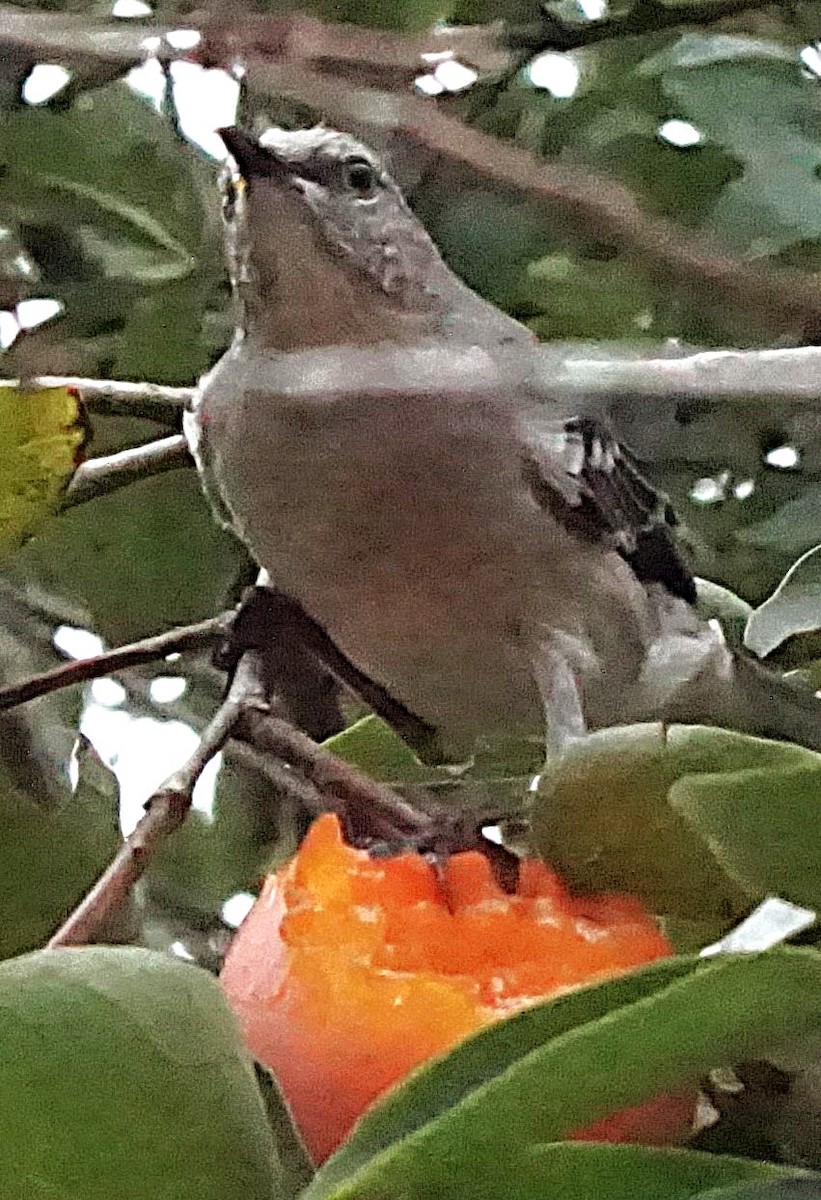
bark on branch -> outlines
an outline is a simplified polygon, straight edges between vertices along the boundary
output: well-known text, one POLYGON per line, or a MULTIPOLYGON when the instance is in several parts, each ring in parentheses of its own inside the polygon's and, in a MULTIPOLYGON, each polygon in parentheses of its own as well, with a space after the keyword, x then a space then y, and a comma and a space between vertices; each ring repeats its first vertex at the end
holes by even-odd
MULTIPOLYGON (((589 346, 548 342, 532 350, 533 385, 547 400, 558 396, 570 402, 595 403, 618 394, 678 402, 681 398, 742 404, 775 400, 813 409, 821 408, 821 347, 756 350, 712 350, 683 355, 673 348, 666 352, 591 353, 589 346)), ((432 388, 437 372, 443 389, 457 390, 465 350, 447 346, 435 350, 415 348, 367 350, 341 346, 325 351, 299 351, 279 356, 276 373, 284 389, 300 385, 299 376, 321 361, 328 390, 336 394, 351 390, 350 379, 356 378, 356 393, 387 386, 391 377, 410 392, 432 388), (351 376, 354 364, 359 374, 351 376)), ((194 388, 165 389, 153 384, 79 379, 72 377, 38 377, 36 386, 76 386, 86 402, 90 396, 92 410, 148 416, 159 393, 172 393, 176 418, 194 394, 194 388)), ((165 469, 185 465, 181 438, 171 438, 139 448, 165 469)), ((90 460, 88 467, 97 461, 108 461, 115 472, 124 461, 113 455, 109 460, 90 460)))
POLYGON ((193 466, 186 440, 182 435, 176 435, 165 439, 127 449, 115 454, 90 459, 79 467, 70 481, 63 500, 63 508, 73 507, 117 490, 134 482, 170 471, 193 466))
POLYGON ((160 848, 184 821, 191 806, 194 788, 205 768, 232 735, 238 737, 271 760, 288 767, 280 776, 282 790, 298 804, 304 799, 307 780, 310 795, 322 797, 328 808, 354 809, 366 813, 372 836, 423 838, 433 827, 435 819, 410 805, 388 787, 375 782, 326 751, 269 710, 264 693, 263 672, 258 654, 250 653, 240 663, 228 695, 203 732, 194 754, 147 800, 146 813, 102 876, 48 943, 50 949, 92 942, 120 909, 160 848))
POLYGON ((39 376, 30 382, 32 386, 43 388, 72 388, 77 390, 89 412, 104 415, 121 415, 144 418, 172 426, 178 426, 182 412, 193 396, 194 388, 169 387, 152 383, 103 380, 72 376, 39 376))
POLYGON ((171 654, 188 652, 214 646, 226 637, 235 614, 232 610, 213 618, 104 652, 95 656, 74 661, 16 684, 0 688, 0 713, 66 687, 103 677, 124 669, 165 659, 171 654))

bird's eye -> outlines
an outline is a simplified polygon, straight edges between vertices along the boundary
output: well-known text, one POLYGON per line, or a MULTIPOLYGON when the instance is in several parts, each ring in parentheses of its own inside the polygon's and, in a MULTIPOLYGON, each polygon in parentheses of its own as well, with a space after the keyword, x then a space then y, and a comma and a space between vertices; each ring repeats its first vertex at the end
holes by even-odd
POLYGON ((360 158, 354 158, 344 163, 344 175, 347 186, 361 199, 370 199, 375 193, 377 180, 374 169, 367 160, 360 158))

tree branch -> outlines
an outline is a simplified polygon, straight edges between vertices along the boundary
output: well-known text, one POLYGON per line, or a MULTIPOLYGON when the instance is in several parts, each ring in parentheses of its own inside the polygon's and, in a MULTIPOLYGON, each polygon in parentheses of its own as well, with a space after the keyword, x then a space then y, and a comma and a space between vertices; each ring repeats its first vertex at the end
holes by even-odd
POLYGON ((96 679, 126 668, 165 659, 172 654, 202 649, 213 645, 224 639, 234 618, 234 611, 230 610, 216 617, 108 651, 92 657, 75 661, 21 682, 0 689, 0 712, 4 711, 66 687, 96 679))
MULTIPOLYGON (((530 391, 537 399, 599 404, 618 394, 678 403, 681 399, 734 404, 764 403, 774 400, 814 410, 821 409, 821 347, 755 350, 712 350, 683 355, 674 347, 616 353, 612 347, 594 355, 589 346, 577 343, 544 343, 534 347, 527 369, 530 391)), ((321 366, 325 393, 339 396, 400 387, 409 393, 422 395, 436 385, 438 372, 440 389, 458 393, 468 351, 464 347, 415 348, 364 350, 348 345, 321 351, 295 351, 278 356, 271 382, 273 392, 291 390, 314 394, 317 385, 306 382, 308 372, 321 366)), ((182 436, 151 443, 119 455, 90 460, 78 472, 80 498, 91 478, 95 495, 110 490, 104 480, 107 469, 126 483, 130 461, 140 479, 139 458, 145 455, 145 464, 165 471, 188 465, 182 436)), ((157 391, 177 393, 188 401, 195 389, 159 389, 153 384, 43 377, 36 381, 39 386, 78 386, 99 398, 106 411, 145 416, 157 391), (115 397, 115 408, 110 407, 108 397, 115 397)), ((70 503, 82 502, 72 495, 70 503)))
POLYGON ((776 400, 814 411, 821 410, 821 347, 755 351, 708 351, 684 357, 592 356, 589 347, 541 344, 502 356, 485 353, 481 347, 444 344, 437 346, 341 346, 284 353, 258 369, 258 387, 264 386, 272 404, 280 395, 307 402, 320 398, 357 403, 399 392, 410 400, 438 394, 463 397, 502 390, 521 396, 522 404, 560 405, 569 412, 584 406, 606 407, 612 397, 623 396, 668 401, 672 407, 684 399, 745 405, 776 400))
POLYGON ((497 823, 509 816, 494 809, 483 812, 452 805, 423 807, 410 803, 389 787, 372 779, 353 766, 318 745, 286 721, 257 706, 252 705, 245 708, 233 732, 234 737, 251 745, 260 753, 286 763, 328 800, 327 807, 339 813, 351 841, 367 846, 382 842, 395 847, 411 847, 429 857, 435 869, 449 855, 465 850, 478 849, 489 858, 501 885, 508 889, 515 881, 515 861, 507 850, 497 848, 482 835, 484 826, 497 823))
MULTIPOLYGON (((91 60, 120 65, 123 70, 142 61, 146 57, 145 40, 149 36, 157 38, 161 48, 164 36, 170 27, 118 21, 91 21, 79 14, 53 11, 37 12, 28 7, 21 9, 3 5, 0 9, 0 49, 4 54, 30 52, 40 60, 45 58, 64 63, 81 62, 91 60)), ((171 55, 176 53, 167 45, 164 53, 171 55)))
POLYGON ((188 468, 193 466, 186 439, 180 434, 153 442, 130 448, 115 454, 93 458, 81 464, 70 481, 63 499, 63 508, 73 507, 117 490, 134 482, 173 470, 188 468))
POLYGON ((637 0, 627 12, 607 19, 572 22, 563 20, 549 8, 544 8, 540 20, 525 26, 511 28, 504 38, 505 43, 528 58, 548 50, 564 52, 615 38, 653 33, 681 26, 704 26, 752 10, 774 7, 773 0, 701 0, 688 4, 665 4, 655 0, 637 0))
MULTIPOLYGON (((195 389, 188 387, 169 387, 152 383, 138 383, 123 381, 102 380, 71 376, 39 376, 29 382, 36 388, 73 388, 77 390, 89 412, 104 415, 128 416, 144 418, 174 427, 179 425, 181 414, 195 394, 195 389)), ((0 382, 0 386, 12 386, 13 384, 0 382)))
POLYGON ((354 807, 367 810, 374 836, 395 839, 399 836, 418 837, 430 827, 430 817, 403 799, 388 786, 375 781, 320 746, 285 720, 258 708, 249 707, 245 710, 233 734, 262 754, 287 763, 322 794, 333 797, 337 803, 328 807, 354 807))
POLYGON ((232 735, 289 767, 280 777, 281 788, 300 804, 307 795, 326 794, 342 802, 345 809, 354 808, 367 814, 369 830, 373 837, 421 836, 431 828, 433 818, 418 811, 385 786, 371 780, 320 747, 280 718, 272 716, 266 702, 263 665, 257 653, 248 653, 239 665, 227 697, 205 729, 193 756, 148 799, 146 813, 102 876, 48 943, 49 948, 85 944, 93 940, 123 904, 159 849, 184 821, 191 806, 193 790, 205 768, 232 735))
POLYGON ((225 743, 241 714, 242 704, 232 690, 204 731, 196 750, 180 770, 174 773, 147 801, 146 813, 102 876, 48 943, 48 949, 86 944, 94 939, 130 896, 132 888, 145 872, 156 852, 184 821, 191 806, 194 787, 206 767, 225 743))
POLYGON ((487 25, 438 27, 420 34, 401 34, 353 25, 325 22, 302 13, 283 15, 241 13, 225 6, 202 23, 203 41, 191 56, 205 66, 219 66, 251 56, 263 59, 285 59, 315 66, 319 71, 344 77, 347 81, 382 87, 391 91, 404 91, 425 68, 425 55, 453 54, 483 73, 495 73, 510 69, 512 57, 507 47, 504 23, 500 20, 487 25))
POLYGON ((720 401, 732 404, 760 403, 775 400, 821 411, 821 346, 749 351, 711 350, 680 357, 654 357, 594 358, 563 356, 560 362, 551 364, 548 345, 539 349, 538 382, 547 394, 551 388, 563 396, 593 399, 616 395, 629 395, 649 399, 720 401))

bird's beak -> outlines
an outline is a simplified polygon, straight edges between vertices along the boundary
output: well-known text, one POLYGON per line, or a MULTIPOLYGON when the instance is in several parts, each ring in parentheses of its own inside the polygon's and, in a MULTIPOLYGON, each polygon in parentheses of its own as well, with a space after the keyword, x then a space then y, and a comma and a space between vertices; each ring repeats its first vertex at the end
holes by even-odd
POLYGON ((270 149, 260 145, 256 139, 237 127, 226 127, 217 131, 246 181, 250 182, 253 178, 268 177, 285 179, 293 173, 293 168, 270 149))

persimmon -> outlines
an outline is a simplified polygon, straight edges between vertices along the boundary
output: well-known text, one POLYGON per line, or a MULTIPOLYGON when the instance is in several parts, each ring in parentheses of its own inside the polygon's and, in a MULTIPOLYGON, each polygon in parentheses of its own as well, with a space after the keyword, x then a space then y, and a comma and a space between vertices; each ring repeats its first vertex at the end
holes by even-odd
MULTIPOLYGON (((275 1073, 311 1155, 320 1162, 342 1142, 359 1116, 386 1089, 427 1058, 442 1053, 489 1022, 578 985, 607 978, 671 953, 670 945, 636 898, 620 894, 572 897, 555 874, 537 860, 523 862, 516 894, 506 895, 494 880, 487 858, 476 852, 455 854, 445 865, 443 881, 417 853, 375 858, 344 843, 337 818, 329 814, 315 821, 292 862, 265 881, 260 897, 233 939, 222 973, 222 983, 253 1055, 275 1073)), ((682 1129, 693 1104, 668 1098, 616 1116, 578 1135, 611 1140, 665 1140, 682 1129)))

